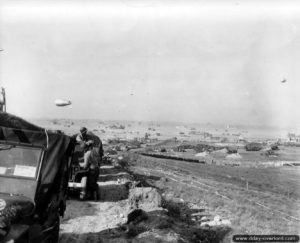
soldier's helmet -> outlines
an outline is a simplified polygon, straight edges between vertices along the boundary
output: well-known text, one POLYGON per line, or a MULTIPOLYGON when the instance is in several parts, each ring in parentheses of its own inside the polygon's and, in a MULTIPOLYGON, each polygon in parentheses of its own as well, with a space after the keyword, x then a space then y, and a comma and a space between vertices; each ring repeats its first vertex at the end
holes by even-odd
POLYGON ((80 129, 80 133, 83 134, 84 134, 88 131, 86 127, 81 127, 80 129))

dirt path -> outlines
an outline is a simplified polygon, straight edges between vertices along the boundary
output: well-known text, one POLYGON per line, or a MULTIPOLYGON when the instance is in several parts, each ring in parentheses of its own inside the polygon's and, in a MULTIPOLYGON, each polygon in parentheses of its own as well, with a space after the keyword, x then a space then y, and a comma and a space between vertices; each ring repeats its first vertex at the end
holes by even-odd
POLYGON ((89 201, 81 202, 83 201, 69 200, 65 217, 61 222, 60 241, 62 243, 72 242, 76 243, 95 242, 101 242, 101 234, 107 230, 112 229, 116 227, 120 224, 124 224, 126 220, 124 214, 128 211, 128 207, 126 201, 112 202, 93 202, 89 201))
POLYGON ((128 197, 128 188, 126 187, 126 183, 130 178, 129 174, 120 168, 118 169, 111 165, 103 165, 100 169, 100 174, 98 182, 99 189, 100 201, 95 202, 93 201, 81 201, 76 198, 67 201, 67 207, 64 218, 61 220, 60 235, 60 242, 63 243, 72 242, 76 243, 95 242, 102 242, 103 234, 115 228, 119 225, 125 223, 128 210, 128 199, 123 199, 128 197))

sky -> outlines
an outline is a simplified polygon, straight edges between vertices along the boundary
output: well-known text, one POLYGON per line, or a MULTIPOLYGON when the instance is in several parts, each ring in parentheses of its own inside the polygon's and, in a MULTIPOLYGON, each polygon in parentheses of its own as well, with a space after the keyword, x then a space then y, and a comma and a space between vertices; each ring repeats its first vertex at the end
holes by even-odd
POLYGON ((201 122, 288 127, 300 127, 300 67, 300 4, 295 1, 246 1, 231 1, 130 0, 97 1, 93 0, 58 1, 47 0, 31 1, 1 0, 0 5, 0 48, 4 50, 0 54, 0 86, 5 87, 7 95, 7 111, 25 118, 79 118, 184 122, 201 122), (59 98, 73 101, 71 107, 56 107, 54 101, 59 98), (288 82, 282 83, 283 78, 288 82))

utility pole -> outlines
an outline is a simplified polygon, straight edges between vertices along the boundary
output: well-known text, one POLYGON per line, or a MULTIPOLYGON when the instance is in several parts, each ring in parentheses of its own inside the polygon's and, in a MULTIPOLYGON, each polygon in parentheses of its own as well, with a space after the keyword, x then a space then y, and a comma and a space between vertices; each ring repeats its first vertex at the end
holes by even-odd
MULTIPOLYGON (((6 99, 5 90, 2 86, 1 88, 0 99, 0 111, 2 112, 6 112, 6 99)), ((0 52, 4 51, 2 50, 4 49, 0 49, 0 52)))
POLYGON ((6 101, 5 90, 2 86, 1 90, 0 99, 0 111, 2 112, 6 112, 6 101))

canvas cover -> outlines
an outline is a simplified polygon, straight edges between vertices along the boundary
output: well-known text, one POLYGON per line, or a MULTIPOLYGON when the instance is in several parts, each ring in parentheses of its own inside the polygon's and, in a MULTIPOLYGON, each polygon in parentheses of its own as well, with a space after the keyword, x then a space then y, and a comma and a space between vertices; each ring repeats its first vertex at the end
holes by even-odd
POLYGON ((41 185, 47 185, 48 189, 51 189, 51 184, 55 183, 55 178, 57 174, 61 171, 62 163, 66 163, 66 154, 71 144, 71 138, 57 131, 48 131, 43 128, 30 123, 20 118, 10 114, 2 112, 0 112, 0 140, 25 143, 44 147, 45 149, 44 157, 41 169, 41 185))

